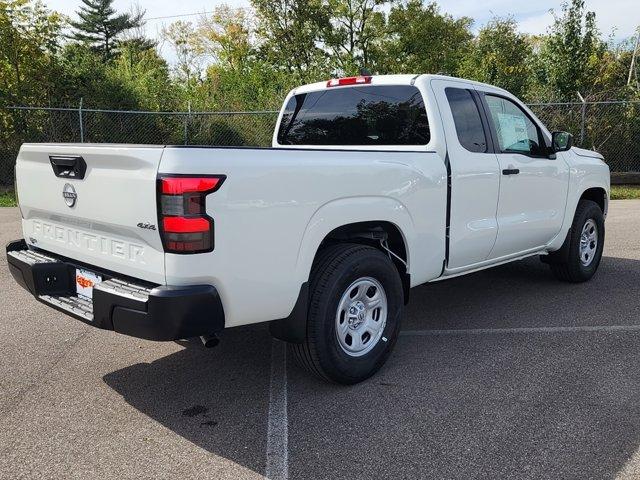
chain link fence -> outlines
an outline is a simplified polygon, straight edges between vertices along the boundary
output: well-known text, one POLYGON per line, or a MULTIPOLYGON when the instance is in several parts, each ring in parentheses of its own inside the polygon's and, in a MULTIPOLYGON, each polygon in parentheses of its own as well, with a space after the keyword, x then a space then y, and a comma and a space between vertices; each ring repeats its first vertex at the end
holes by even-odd
MULTIPOLYGON (((29 142, 163 144, 233 146, 269 146, 277 117, 277 111, 225 112, 152 112, 62 108, 11 107, 0 110, 0 185, 12 185, 15 160, 21 143, 29 142)), ((601 152, 614 172, 640 172, 640 101, 610 101, 585 103, 536 103, 529 106, 550 130, 565 130, 574 134, 576 145, 601 152)))
POLYGON ((538 103, 528 105, 549 130, 562 130, 570 132, 574 135, 575 145, 581 147, 597 151, 603 155, 612 172, 621 173, 640 172, 640 101, 602 101, 604 102, 552 103, 538 103))
POLYGON ((0 110, 0 186, 13 185, 15 159, 21 144, 26 142, 144 144, 238 146, 270 146, 278 111, 224 112, 155 112, 60 108, 10 107, 0 110))

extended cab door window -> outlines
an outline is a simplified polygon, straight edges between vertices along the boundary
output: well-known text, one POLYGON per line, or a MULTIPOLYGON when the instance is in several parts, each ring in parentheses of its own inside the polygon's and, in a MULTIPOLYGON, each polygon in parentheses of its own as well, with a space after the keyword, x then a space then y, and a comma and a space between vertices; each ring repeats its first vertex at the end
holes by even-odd
POLYGON ((279 145, 331 145, 340 146, 427 145, 430 139, 429 126, 425 106, 420 92, 416 87, 408 85, 373 85, 330 89, 295 95, 289 99, 281 121, 277 137, 279 145))
POLYGON ((506 98, 487 94, 485 98, 489 108, 490 116, 497 138, 498 145, 501 152, 506 153, 519 153, 532 156, 548 156, 548 150, 546 146, 540 129, 519 106, 506 98))
POLYGON ((452 113, 459 142, 463 147, 471 152, 483 153, 487 152, 487 141, 483 125, 478 107, 470 91, 466 89, 458 88, 446 88, 445 91, 452 113))

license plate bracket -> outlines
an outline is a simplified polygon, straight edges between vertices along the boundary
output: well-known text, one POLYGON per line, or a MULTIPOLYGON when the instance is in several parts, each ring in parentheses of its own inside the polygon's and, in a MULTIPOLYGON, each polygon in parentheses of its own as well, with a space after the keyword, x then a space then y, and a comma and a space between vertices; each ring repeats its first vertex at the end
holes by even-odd
POLYGON ((92 299, 93 295, 93 287, 101 282, 102 282, 102 276, 88 270, 77 268, 76 270, 75 279, 76 291, 77 295, 85 298, 92 299))

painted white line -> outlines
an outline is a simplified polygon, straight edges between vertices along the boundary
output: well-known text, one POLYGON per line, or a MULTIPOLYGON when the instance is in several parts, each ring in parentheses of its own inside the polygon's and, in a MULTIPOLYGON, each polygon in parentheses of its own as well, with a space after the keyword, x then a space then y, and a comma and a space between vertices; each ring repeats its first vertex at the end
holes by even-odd
POLYGON ((408 330, 399 332, 401 336, 427 336, 450 335, 469 335, 492 334, 516 334, 539 333, 560 333, 583 332, 606 332, 629 331, 640 331, 640 325, 604 325, 602 326, 573 326, 541 327, 503 328, 465 329, 435 330, 408 330))
POLYGON ((287 404, 287 382, 286 359, 286 343, 272 339, 270 388, 268 418, 266 464, 266 477, 270 480, 288 480, 288 427, 287 404))

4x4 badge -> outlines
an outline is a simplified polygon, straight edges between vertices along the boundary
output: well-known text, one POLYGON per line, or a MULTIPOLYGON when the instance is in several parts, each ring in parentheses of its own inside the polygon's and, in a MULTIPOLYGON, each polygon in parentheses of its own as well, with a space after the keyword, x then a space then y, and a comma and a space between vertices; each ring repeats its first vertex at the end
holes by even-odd
POLYGON ((156 226, 153 224, 140 222, 136 225, 140 228, 152 230, 156 230, 156 226))

